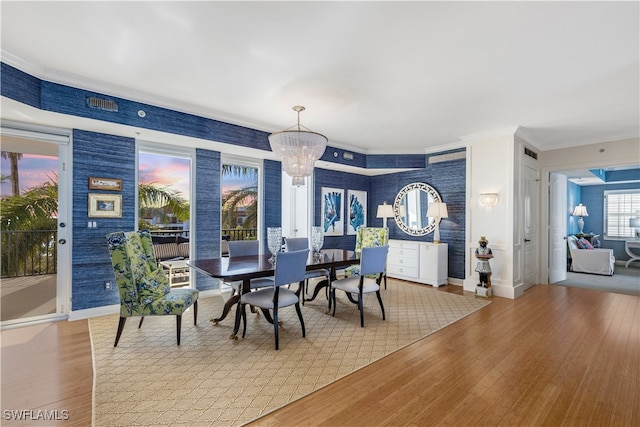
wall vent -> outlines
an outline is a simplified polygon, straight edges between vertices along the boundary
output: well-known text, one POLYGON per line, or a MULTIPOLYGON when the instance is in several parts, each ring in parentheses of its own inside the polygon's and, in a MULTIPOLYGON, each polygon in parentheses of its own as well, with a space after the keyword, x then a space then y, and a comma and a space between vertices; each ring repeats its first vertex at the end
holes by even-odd
POLYGON ((466 158, 466 151, 461 151, 457 152, 439 155, 431 156, 428 159, 428 163, 431 164, 452 161, 466 158))
POLYGON ((92 96, 87 96, 87 105, 91 108, 98 109, 111 112, 118 112, 118 105, 115 101, 111 100, 92 96))
POLYGON ((532 158, 537 160, 538 156, 539 155, 535 152, 525 147, 524 150, 525 155, 526 155, 532 158))

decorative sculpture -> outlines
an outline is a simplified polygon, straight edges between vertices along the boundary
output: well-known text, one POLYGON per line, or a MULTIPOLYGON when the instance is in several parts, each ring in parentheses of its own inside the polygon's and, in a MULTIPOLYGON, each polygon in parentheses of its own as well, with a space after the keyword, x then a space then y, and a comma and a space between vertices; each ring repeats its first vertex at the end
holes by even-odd
POLYGON ((488 242, 485 236, 482 236, 478 242, 480 246, 475 250, 475 256, 478 260, 475 271, 479 273, 480 283, 477 285, 484 288, 491 288, 491 267, 489 261, 489 259, 493 258, 492 250, 487 246, 488 242))

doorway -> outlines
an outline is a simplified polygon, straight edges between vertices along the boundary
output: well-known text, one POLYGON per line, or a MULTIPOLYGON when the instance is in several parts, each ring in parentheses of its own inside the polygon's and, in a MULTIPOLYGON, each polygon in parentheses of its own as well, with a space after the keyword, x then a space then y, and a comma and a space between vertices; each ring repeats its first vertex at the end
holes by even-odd
POLYGON ((57 130, 49 132, 25 128, 2 125, 1 132, 2 157, 0 167, 2 177, 1 192, 2 201, 1 258, 2 277, 0 282, 1 300, 1 315, 0 322, 3 328, 28 323, 50 320, 59 317, 65 317, 68 312, 68 298, 70 262, 70 232, 71 226, 68 216, 68 182, 71 166, 67 160, 70 147, 69 132, 57 130))

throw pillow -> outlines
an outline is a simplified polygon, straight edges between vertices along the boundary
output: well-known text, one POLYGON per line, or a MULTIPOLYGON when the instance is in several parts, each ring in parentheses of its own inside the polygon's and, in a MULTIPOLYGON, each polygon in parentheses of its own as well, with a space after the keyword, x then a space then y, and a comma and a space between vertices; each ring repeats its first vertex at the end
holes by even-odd
POLYGON ((582 238, 578 240, 575 240, 575 243, 578 249, 585 249, 583 244, 582 243, 583 238, 582 240, 582 238))
POLYGON ((580 241, 583 247, 583 249, 587 249, 590 250, 594 249, 594 248, 591 243, 587 240, 583 238, 581 238, 580 241))

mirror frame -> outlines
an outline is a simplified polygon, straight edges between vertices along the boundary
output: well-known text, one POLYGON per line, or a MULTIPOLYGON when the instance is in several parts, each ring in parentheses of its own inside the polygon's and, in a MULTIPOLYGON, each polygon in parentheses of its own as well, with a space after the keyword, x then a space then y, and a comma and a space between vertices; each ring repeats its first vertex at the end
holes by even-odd
POLYGON ((431 186, 424 183, 417 182, 406 185, 399 191, 395 199, 393 207, 395 221, 399 228, 405 233, 414 236, 422 236, 430 233, 434 231, 436 226, 435 218, 430 218, 428 226, 418 229, 410 229, 404 222, 400 214, 400 207, 403 199, 406 194, 414 190, 423 191, 433 198, 433 202, 442 202, 440 194, 431 186))

